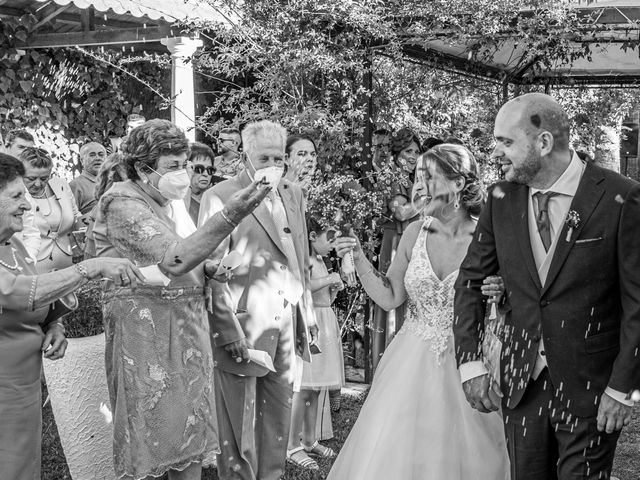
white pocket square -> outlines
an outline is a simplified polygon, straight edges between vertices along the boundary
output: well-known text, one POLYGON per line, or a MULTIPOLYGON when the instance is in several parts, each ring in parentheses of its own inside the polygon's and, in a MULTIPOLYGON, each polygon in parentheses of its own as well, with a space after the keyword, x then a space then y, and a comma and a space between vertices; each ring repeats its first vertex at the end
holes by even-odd
POLYGON ((603 239, 603 237, 595 237, 597 238, 592 238, 580 239, 576 240, 575 244, 581 244, 599 241, 603 239))

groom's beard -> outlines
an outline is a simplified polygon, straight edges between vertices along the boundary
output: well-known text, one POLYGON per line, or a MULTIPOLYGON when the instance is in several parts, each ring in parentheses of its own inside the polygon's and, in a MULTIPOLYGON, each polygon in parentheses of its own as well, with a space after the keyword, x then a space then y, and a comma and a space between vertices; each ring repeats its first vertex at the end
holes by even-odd
POLYGON ((527 148, 527 154, 523 162, 517 167, 512 163, 512 167, 511 172, 507 173, 506 180, 510 182, 526 185, 529 185, 536 177, 542 168, 541 156, 535 151, 535 147, 529 145, 527 148))

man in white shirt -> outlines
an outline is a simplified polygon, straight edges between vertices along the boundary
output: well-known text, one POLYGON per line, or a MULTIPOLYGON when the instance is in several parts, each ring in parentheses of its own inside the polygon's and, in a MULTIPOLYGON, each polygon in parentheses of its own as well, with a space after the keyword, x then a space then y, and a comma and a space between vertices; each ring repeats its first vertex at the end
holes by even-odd
POLYGON ((479 346, 484 332, 485 301, 481 291, 482 280, 490 275, 501 274, 505 284, 505 323, 499 383, 503 396, 502 405, 513 480, 582 479, 609 478, 620 429, 629 422, 633 405, 629 394, 640 382, 640 297, 638 290, 640 283, 640 184, 615 173, 582 161, 569 147, 569 121, 561 106, 549 96, 539 93, 522 95, 504 105, 496 117, 494 133, 496 144, 493 155, 500 163, 507 181, 493 187, 456 283, 454 332, 457 358, 466 397, 472 407, 484 413, 498 408, 496 397, 489 395, 491 380, 483 364, 479 346))
POLYGON ((255 211, 240 222, 214 255, 218 260, 231 251, 241 259, 227 284, 210 282, 213 292, 211 325, 214 345, 216 409, 221 452, 218 456, 218 477, 223 480, 278 480, 283 475, 290 427, 293 384, 297 374, 295 354, 310 362, 309 340, 316 335, 317 329, 309 285, 309 251, 305 217, 305 199, 300 187, 283 178, 286 140, 286 130, 277 124, 267 120, 246 125, 242 133, 244 166, 240 174, 216 185, 203 194, 199 219, 200 225, 220 210, 237 191, 269 172, 273 189, 255 211), (270 359, 273 369, 264 368, 255 358, 270 359))

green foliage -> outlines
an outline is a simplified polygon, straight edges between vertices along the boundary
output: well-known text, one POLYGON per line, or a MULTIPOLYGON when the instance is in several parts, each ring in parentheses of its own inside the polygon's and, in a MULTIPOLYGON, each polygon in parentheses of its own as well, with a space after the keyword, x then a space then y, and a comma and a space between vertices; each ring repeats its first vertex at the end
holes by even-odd
POLYGON ((58 173, 65 175, 65 171, 74 169, 78 145, 92 139, 108 146, 110 137, 122 137, 125 133, 127 115, 139 111, 144 105, 144 114, 157 116, 158 110, 165 107, 162 99, 149 88, 141 89, 139 83, 125 72, 131 72, 155 90, 165 90, 168 84, 160 79, 168 77, 167 60, 160 57, 129 59, 121 53, 106 52, 112 62, 98 61, 93 53, 79 48, 63 48, 44 50, 16 50, 15 45, 16 40, 25 41, 36 21, 35 16, 27 15, 18 19, 4 18, 0 24, 0 91, 0 128, 5 132, 17 128, 29 128, 35 132, 41 146, 49 150, 57 160, 58 173))
MULTIPOLYGON (((580 40, 580 35, 606 33, 610 26, 594 23, 591 18, 579 16, 569 0, 432 0, 374 0, 359 2, 298 0, 280 1, 253 0, 242 3, 228 0, 228 4, 239 12, 240 20, 229 30, 218 29, 211 45, 202 52, 196 62, 198 71, 225 82, 200 120, 201 129, 214 133, 229 121, 237 125, 261 118, 272 118, 282 122, 291 132, 314 131, 320 143, 320 166, 329 165, 332 172, 364 166, 357 159, 363 146, 364 121, 369 99, 373 102, 372 124, 396 129, 407 125, 422 136, 457 137, 472 149, 480 162, 488 184, 497 178, 496 170, 488 163, 493 119, 503 101, 502 82, 511 80, 506 76, 478 79, 473 72, 487 74, 473 66, 493 57, 501 49, 513 50, 511 57, 497 59, 515 72, 525 72, 525 81, 543 71, 568 65, 580 58, 590 59, 596 49, 606 48, 606 41, 597 46, 580 40), (464 45, 472 62, 469 77, 450 72, 453 67, 441 61, 436 68, 418 64, 406 55, 406 49, 418 46, 428 48, 432 42, 464 45), (373 87, 365 85, 368 71, 373 73, 373 87)), ((569 108, 576 130, 575 138, 582 149, 593 151, 600 127, 615 124, 630 107, 629 96, 590 90, 587 96, 581 89, 574 94, 554 92, 561 97, 575 97, 574 108, 569 108), (584 111, 591 112, 588 121, 584 121, 584 111)), ((638 42, 628 42, 627 48, 636 48, 638 42)))

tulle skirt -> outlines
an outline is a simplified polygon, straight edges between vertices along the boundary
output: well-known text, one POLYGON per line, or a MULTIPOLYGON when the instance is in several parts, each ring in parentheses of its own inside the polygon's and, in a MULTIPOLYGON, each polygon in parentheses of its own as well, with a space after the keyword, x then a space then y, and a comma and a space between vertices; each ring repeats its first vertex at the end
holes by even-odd
POLYGON ((453 352, 453 340, 449 339, 448 349, 438 357, 430 348, 430 342, 420 338, 403 328, 389 346, 378 367, 369 395, 351 432, 332 468, 328 479, 333 480, 433 480, 437 479, 458 480, 509 480, 508 458, 500 413, 483 414, 469 407, 463 392, 453 352))

